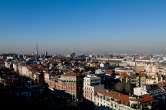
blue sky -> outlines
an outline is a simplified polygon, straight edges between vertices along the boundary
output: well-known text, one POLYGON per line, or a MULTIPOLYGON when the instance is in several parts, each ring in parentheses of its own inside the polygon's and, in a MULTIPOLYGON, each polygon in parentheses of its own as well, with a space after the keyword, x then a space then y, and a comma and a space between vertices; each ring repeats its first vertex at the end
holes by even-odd
POLYGON ((11 51, 18 52, 22 51, 27 52, 31 52, 35 46, 36 42, 42 50, 51 50, 49 51, 58 50, 56 51, 63 50, 63 51, 70 50, 77 50, 81 49, 86 50, 96 50, 137 49, 165 49, 166 45, 166 1, 164 0, 0 0, 0 51, 11 51))

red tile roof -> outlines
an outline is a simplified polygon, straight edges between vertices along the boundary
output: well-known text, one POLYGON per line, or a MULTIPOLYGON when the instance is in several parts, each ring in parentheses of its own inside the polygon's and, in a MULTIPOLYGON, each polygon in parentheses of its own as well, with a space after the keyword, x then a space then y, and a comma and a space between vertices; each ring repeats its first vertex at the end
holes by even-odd
POLYGON ((147 94, 143 95, 142 95, 139 100, 140 102, 145 103, 143 102, 155 101, 155 99, 151 96, 147 94))
POLYGON ((160 82, 157 84, 161 87, 162 87, 166 86, 166 82, 160 82))
POLYGON ((81 76, 81 73, 77 73, 72 72, 64 74, 61 76, 81 76))
POLYGON ((35 64, 31 64, 26 66, 29 70, 34 71, 46 71, 48 69, 46 68, 45 68, 40 65, 35 64))
POLYGON ((102 89, 98 89, 97 93, 105 95, 105 96, 109 96, 115 98, 115 99, 119 99, 125 101, 129 101, 129 96, 124 94, 122 94, 118 92, 111 91, 107 91, 102 89))
POLYGON ((105 71, 107 75, 111 75, 113 72, 111 70, 107 70, 105 71))
POLYGON ((123 77, 128 77, 130 76, 126 73, 119 73, 118 76, 123 77))
POLYGON ((144 73, 139 73, 138 76, 141 77, 146 77, 144 73))
POLYGON ((143 103, 151 101, 155 101, 156 100, 149 95, 147 94, 140 96, 142 97, 136 98, 131 98, 127 95, 117 92, 113 91, 107 91, 103 89, 101 89, 101 88, 97 90, 97 93, 100 94, 111 97, 115 99, 118 99, 124 101, 130 101, 128 100, 142 102, 143 103))

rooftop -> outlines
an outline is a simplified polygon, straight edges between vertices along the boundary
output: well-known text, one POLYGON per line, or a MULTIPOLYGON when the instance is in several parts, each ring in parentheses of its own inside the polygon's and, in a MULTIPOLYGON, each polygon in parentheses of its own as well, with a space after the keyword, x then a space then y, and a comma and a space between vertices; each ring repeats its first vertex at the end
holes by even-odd
POLYGON ((136 101, 144 103, 147 102, 152 101, 156 101, 153 97, 147 94, 140 96, 139 98, 133 97, 132 98, 127 95, 123 94, 119 92, 112 91, 108 91, 100 88, 101 89, 98 89, 97 93, 100 94, 111 97, 115 99, 118 99, 124 101, 130 101, 128 100, 132 101, 136 101))

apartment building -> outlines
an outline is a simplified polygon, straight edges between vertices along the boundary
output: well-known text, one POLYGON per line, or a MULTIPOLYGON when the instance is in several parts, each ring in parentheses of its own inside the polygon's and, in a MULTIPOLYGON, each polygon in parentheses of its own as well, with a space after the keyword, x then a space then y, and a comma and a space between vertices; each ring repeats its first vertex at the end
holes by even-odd
POLYGON ((97 94, 95 97, 95 109, 98 110, 141 110, 146 108, 147 110, 151 110, 151 109, 156 107, 157 106, 157 102, 154 98, 147 94, 145 95, 143 95, 139 97, 129 97, 129 96, 118 92, 105 90, 106 89, 98 89, 97 94))
POLYGON ((83 90, 83 94, 84 98, 90 101, 93 101, 93 103, 95 99, 94 96, 96 95, 96 91, 100 88, 104 88, 104 85, 101 84, 101 78, 96 76, 96 75, 93 74, 92 76, 92 74, 90 75, 91 74, 87 75, 88 76, 84 77, 83 90))
POLYGON ((68 93, 73 96, 77 99, 82 97, 82 95, 83 89, 82 91, 83 85, 83 78, 81 74, 80 73, 76 73, 70 72, 72 73, 67 73, 60 76, 60 78, 58 78, 58 82, 56 84, 56 89, 59 90, 63 90, 67 93, 68 93))

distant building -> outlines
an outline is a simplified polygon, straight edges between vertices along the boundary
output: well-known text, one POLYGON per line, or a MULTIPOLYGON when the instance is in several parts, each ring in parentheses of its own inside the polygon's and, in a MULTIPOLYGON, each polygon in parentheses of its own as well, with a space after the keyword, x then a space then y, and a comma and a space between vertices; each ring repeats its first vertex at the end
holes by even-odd
POLYGON ((135 71, 138 73, 141 73, 139 72, 145 71, 145 69, 144 65, 138 65, 135 67, 135 71))
POLYGON ((105 65, 102 63, 100 65, 101 68, 104 68, 105 65))
POLYGON ((14 63, 13 66, 14 71, 17 72, 18 72, 18 64, 16 63, 14 63))
POLYGON ((5 68, 11 69, 12 67, 13 69, 13 61, 6 61, 5 64, 5 68))
POLYGON ((46 50, 44 53, 44 57, 47 58, 48 56, 48 52, 46 50))
POLYGON ((133 73, 134 73, 134 70, 133 69, 128 67, 129 68, 125 67, 126 68, 122 67, 118 67, 120 68, 115 68, 115 73, 130 73, 128 74, 133 73))
POLYGON ((105 73, 106 72, 102 69, 97 69, 96 71, 95 69, 95 74, 98 75, 104 75, 105 73))
POLYGON ((71 53, 70 57, 73 58, 77 55, 76 54, 74 51, 73 53, 71 53))
POLYGON ((130 83, 133 84, 137 87, 144 86, 146 83, 146 77, 145 73, 137 73, 135 74, 130 76, 130 83))

